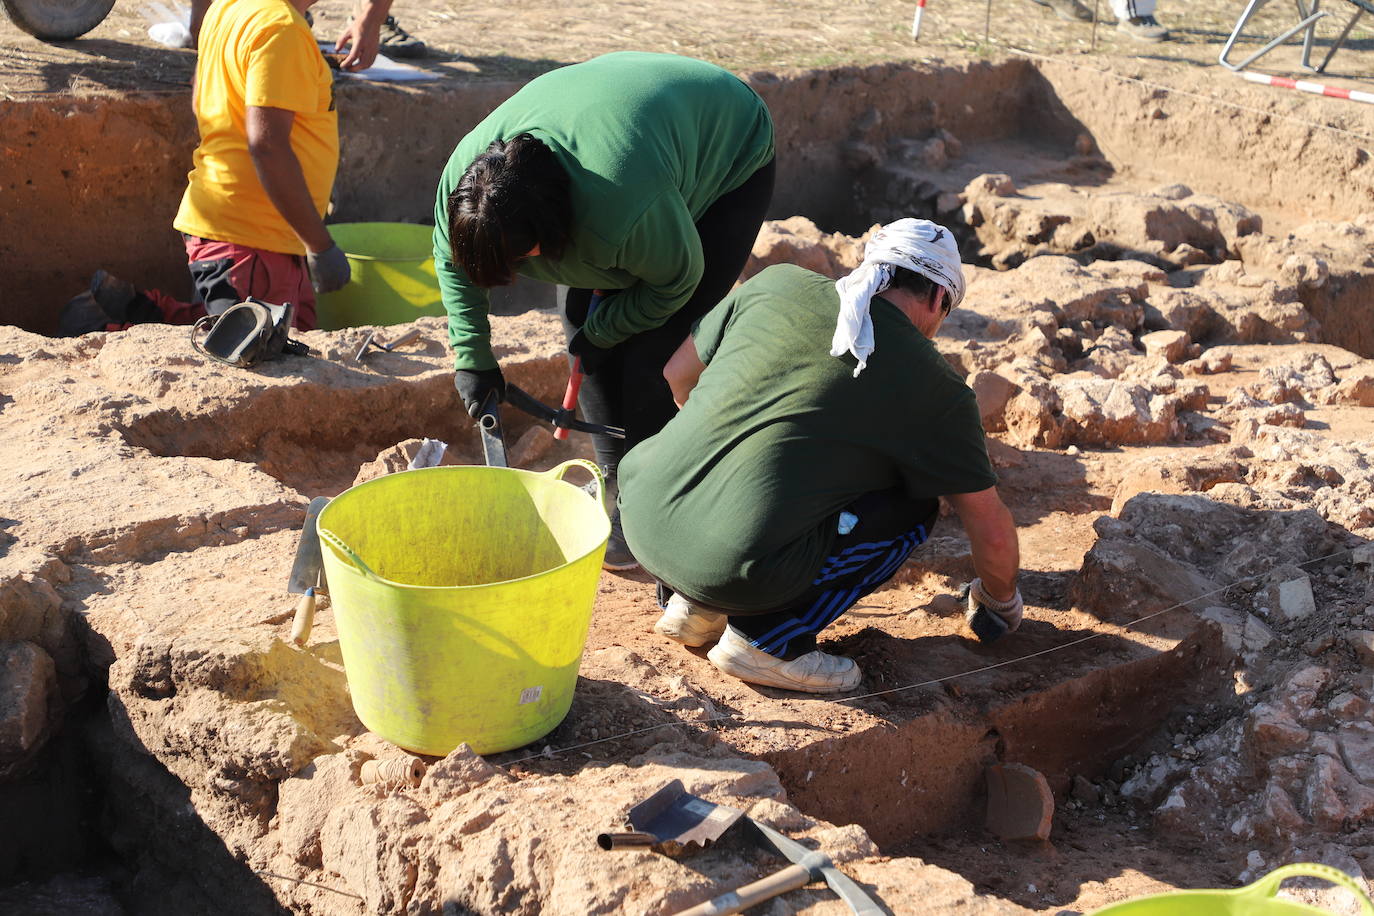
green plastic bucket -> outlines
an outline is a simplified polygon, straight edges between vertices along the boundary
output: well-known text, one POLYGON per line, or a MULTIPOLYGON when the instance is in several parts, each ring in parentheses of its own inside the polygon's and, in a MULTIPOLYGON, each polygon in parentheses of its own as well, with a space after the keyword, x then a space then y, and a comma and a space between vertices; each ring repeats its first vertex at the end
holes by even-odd
POLYGON ((1117 903, 1095 911, 1089 916, 1310 916, 1330 913, 1326 910, 1298 902, 1275 897, 1283 881, 1298 877, 1316 877, 1348 889, 1358 898, 1363 916, 1374 916, 1374 904, 1355 880, 1336 868, 1314 863, 1294 863, 1277 869, 1251 884, 1241 888, 1226 890, 1199 890, 1170 892, 1117 903))
POLYGON ((574 459, 546 472, 479 466, 446 466, 393 473, 355 486, 331 500, 316 522, 324 549, 324 568, 353 706, 364 726, 397 746, 426 755, 446 755, 463 742, 482 755, 534 742, 560 724, 570 707, 595 599, 610 524, 600 498, 601 472, 589 461, 574 459), (597 479, 598 497, 562 479, 569 468, 580 467, 597 479))
POLYGON ((407 223, 370 222, 333 224, 328 227, 335 241, 347 256, 352 271, 350 282, 336 292, 319 295, 317 303, 317 326, 324 331, 365 325, 388 325, 406 323, 422 316, 444 315, 432 254, 432 227, 407 223))

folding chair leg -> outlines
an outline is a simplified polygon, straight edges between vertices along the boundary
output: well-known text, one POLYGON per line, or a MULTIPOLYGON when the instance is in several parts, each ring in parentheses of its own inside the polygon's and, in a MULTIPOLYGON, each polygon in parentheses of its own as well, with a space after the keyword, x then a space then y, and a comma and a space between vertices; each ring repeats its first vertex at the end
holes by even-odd
MULTIPOLYGON (((1306 69, 1311 69, 1310 62, 1311 51, 1315 41, 1315 23, 1306 30, 1303 36, 1303 48, 1301 60, 1301 66, 1306 69)), ((1309 14, 1303 4, 1303 0, 1295 0, 1300 20, 1306 18, 1309 14)), ((1320 0, 1314 0, 1310 14, 1315 14, 1319 12, 1320 0)))
MULTIPOLYGON (((1238 63, 1231 62, 1227 58, 1233 46, 1251 17, 1267 0, 1249 0, 1246 7, 1235 28, 1226 42, 1219 56, 1219 64, 1233 71, 1239 71, 1304 29, 1310 29, 1318 20, 1330 14, 1316 8, 1315 3, 1312 13, 1303 17, 1298 23, 1280 34, 1267 44, 1238 63)), ((1303 8, 1299 2, 1300 15, 1303 8)))
MULTIPOLYGON (((1319 66, 1314 68, 1308 67, 1314 71, 1320 73, 1324 72, 1332 57, 1341 47, 1356 23, 1364 13, 1363 9, 1357 8, 1356 12, 1347 23, 1343 30, 1333 43, 1319 66)), ((1308 66, 1305 56, 1303 66, 1308 66)))

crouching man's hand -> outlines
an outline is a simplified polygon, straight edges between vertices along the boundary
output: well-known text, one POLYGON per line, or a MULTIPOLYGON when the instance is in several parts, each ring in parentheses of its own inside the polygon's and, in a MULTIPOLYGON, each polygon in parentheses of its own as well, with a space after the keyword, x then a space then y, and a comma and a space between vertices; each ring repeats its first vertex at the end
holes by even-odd
POLYGON ((1018 588, 1014 591, 1009 600, 1003 601, 994 597, 984 588, 981 578, 976 578, 964 586, 963 594, 967 602, 965 616, 972 630, 982 643, 992 643, 1008 632, 1014 632, 1020 625, 1023 614, 1023 601, 1018 588))

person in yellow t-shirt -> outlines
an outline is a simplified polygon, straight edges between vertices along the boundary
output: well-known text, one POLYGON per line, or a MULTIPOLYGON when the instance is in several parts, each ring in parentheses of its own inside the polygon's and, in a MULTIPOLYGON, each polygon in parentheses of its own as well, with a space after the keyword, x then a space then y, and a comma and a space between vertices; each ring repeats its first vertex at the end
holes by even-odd
POLYGON ((335 291, 349 281, 351 268, 322 221, 338 164, 339 144, 332 74, 303 15, 314 0, 214 0, 201 23, 193 103, 201 138, 174 227, 183 233, 194 290, 193 302, 187 304, 156 290, 142 290, 98 270, 88 292, 68 303, 60 320, 59 334, 117 329, 148 320, 187 324, 206 314, 216 314, 250 295, 276 304, 293 303, 297 329, 315 328, 315 293, 335 291))

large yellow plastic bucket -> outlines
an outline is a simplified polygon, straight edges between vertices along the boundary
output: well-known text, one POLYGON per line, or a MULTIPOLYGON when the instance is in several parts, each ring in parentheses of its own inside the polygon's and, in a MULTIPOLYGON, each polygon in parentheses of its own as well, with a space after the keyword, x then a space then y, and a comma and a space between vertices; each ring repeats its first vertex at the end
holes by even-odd
POLYGON ((418 317, 444 314, 432 253, 433 227, 406 223, 371 222, 331 224, 328 228, 335 241, 347 256, 351 270, 351 281, 338 291, 320 295, 317 302, 317 323, 321 330, 333 330, 364 325, 389 325, 409 322, 418 317))
POLYGON ((1118 903, 1094 911, 1090 916, 1306 916, 1310 914, 1330 914, 1325 910, 1295 901, 1275 898, 1283 881, 1298 877, 1318 877, 1350 890, 1357 898, 1364 916, 1374 916, 1374 905, 1363 889, 1348 875, 1336 868, 1316 863, 1294 863, 1277 869, 1251 884, 1241 888, 1225 890, 1201 890, 1170 892, 1118 903))
POLYGON ((465 741, 478 753, 492 753, 528 744, 555 729, 569 710, 592 612, 610 524, 600 498, 601 474, 594 464, 578 458, 544 473, 478 466, 447 466, 394 473, 353 487, 329 502, 318 518, 326 578, 354 709, 366 727, 398 746, 426 755, 445 755, 465 741), (598 497, 562 479, 572 466, 587 469, 597 480, 598 497))

